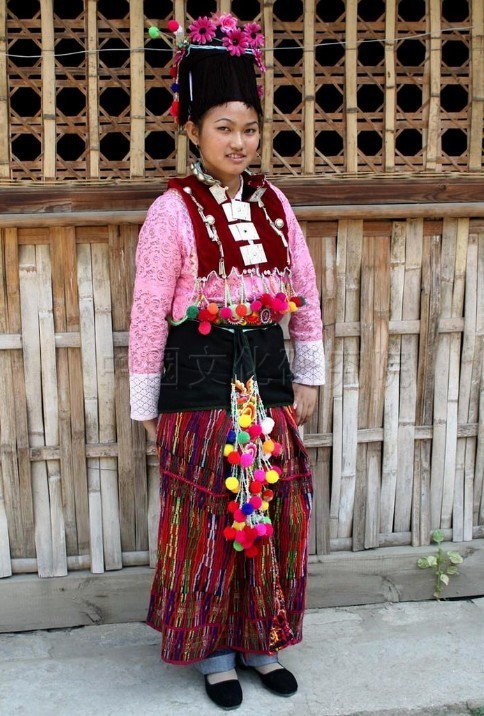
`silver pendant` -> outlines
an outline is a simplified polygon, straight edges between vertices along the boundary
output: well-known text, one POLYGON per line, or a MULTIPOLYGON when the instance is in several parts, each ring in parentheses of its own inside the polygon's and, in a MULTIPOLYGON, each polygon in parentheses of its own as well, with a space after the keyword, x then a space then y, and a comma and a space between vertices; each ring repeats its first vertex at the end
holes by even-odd
POLYGON ((240 247, 241 252, 244 263, 247 266, 256 264, 265 263, 267 260, 264 249, 262 244, 251 244, 240 247))
POLYGON ((247 241, 251 243, 254 241, 259 241, 260 237, 256 229, 255 225, 251 222, 245 222, 232 225, 229 225, 229 228, 236 242, 237 241, 247 241))
POLYGON ((218 204, 221 204, 227 200, 226 190, 219 184, 215 184, 208 189, 214 197, 218 204))
POLYGON ((232 204, 232 210, 233 220, 238 220, 246 222, 250 222, 251 218, 251 208, 249 203, 244 201, 233 201, 232 204))

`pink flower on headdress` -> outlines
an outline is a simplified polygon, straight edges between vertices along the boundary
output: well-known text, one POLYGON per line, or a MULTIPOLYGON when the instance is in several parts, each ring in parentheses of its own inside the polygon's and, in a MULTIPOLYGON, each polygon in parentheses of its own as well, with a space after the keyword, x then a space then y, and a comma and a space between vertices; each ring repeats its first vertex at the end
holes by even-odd
POLYGON ((217 17, 217 22, 222 32, 226 33, 230 33, 238 29, 237 26, 237 19, 229 13, 225 14, 217 17))
POLYGON ((263 62, 262 57, 262 52, 258 49, 254 49, 253 51, 253 55, 257 65, 261 73, 265 73, 266 72, 266 68, 263 62))
POLYGON ((216 31, 216 27, 212 20, 205 16, 206 17, 201 17, 196 20, 189 26, 190 34, 190 40, 195 43, 204 44, 211 41, 215 35, 216 31))
POLYGON ((264 87, 261 85, 257 85, 257 92, 259 99, 263 99, 264 95, 264 87))
POLYGON ((249 23, 244 26, 244 31, 247 35, 249 47, 253 49, 257 49, 264 45, 264 35, 260 32, 262 27, 257 23, 249 23))
POLYGON ((246 34, 240 29, 237 29, 227 34, 227 36, 223 38, 223 44, 232 56, 240 56, 244 54, 248 48, 248 43, 246 34))

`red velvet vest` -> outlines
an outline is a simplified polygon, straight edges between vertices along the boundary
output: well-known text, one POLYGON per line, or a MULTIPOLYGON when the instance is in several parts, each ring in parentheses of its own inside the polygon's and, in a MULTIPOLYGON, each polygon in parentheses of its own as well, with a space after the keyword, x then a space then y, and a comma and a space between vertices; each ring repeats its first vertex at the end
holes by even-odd
MULTIPOLYGON (((192 197, 202 206, 205 216, 214 216, 217 233, 223 247, 225 268, 228 276, 234 268, 240 273, 256 266, 246 266, 243 260, 239 245, 230 231, 228 219, 222 207, 225 202, 219 204, 211 192, 210 187, 200 182, 194 175, 169 180, 167 187, 178 190, 186 205, 193 224, 198 258, 198 277, 206 277, 212 272, 219 273, 220 252, 217 243, 211 240, 207 232, 207 228, 192 197), (190 187, 192 195, 184 191, 184 187, 190 187)), ((288 237, 285 213, 281 202, 276 193, 270 186, 263 175, 251 175, 244 173, 242 177, 244 182, 242 200, 250 204, 251 221, 255 226, 265 253, 266 262, 257 264, 260 273, 277 269, 282 272, 288 267, 288 251, 281 237, 265 217, 263 206, 272 222, 282 219, 283 225, 277 228, 284 234, 287 243, 288 237), (265 189, 260 201, 250 200, 258 189, 265 189)))

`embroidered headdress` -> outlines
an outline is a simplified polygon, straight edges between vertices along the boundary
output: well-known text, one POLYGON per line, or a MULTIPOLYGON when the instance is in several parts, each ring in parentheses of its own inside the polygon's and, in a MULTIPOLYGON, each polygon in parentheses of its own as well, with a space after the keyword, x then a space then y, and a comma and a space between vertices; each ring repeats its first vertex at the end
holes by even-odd
POLYGON ((260 98, 262 88, 257 86, 255 64, 264 73, 261 49, 264 43, 264 38, 257 23, 248 23, 240 28, 237 19, 231 14, 213 14, 209 17, 200 17, 191 24, 187 36, 175 21, 168 22, 168 29, 175 33, 177 49, 172 70, 174 98, 170 112, 182 127, 189 118, 196 122, 212 107, 232 101, 241 101, 255 109, 258 115, 262 114, 260 98))

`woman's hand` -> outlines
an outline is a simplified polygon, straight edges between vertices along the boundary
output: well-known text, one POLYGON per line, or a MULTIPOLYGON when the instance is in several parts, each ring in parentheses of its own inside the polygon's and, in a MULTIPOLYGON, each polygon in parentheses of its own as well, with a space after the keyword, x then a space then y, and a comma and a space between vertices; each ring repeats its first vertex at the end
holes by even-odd
POLYGON ((157 425, 158 421, 156 418, 149 420, 143 421, 143 425, 146 430, 148 434, 149 440, 156 443, 157 437, 157 425))
POLYGON ((294 399, 294 407, 296 411, 296 421, 298 425, 303 425, 311 418, 316 406, 318 391, 318 387, 293 383, 294 399))

